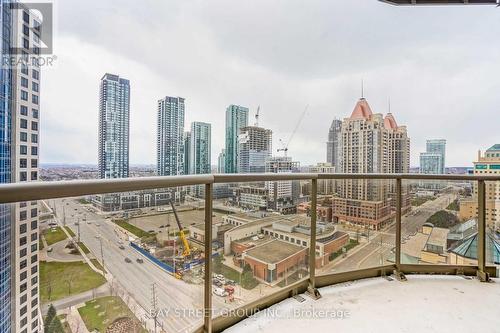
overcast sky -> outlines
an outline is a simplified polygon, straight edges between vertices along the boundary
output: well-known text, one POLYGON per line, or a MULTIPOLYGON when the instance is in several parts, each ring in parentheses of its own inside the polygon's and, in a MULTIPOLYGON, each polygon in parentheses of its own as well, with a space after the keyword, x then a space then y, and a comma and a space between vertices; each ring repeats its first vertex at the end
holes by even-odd
POLYGON ((392 111, 398 124, 407 125, 411 143, 411 166, 417 166, 419 152, 424 151, 426 138, 447 138, 447 166, 468 166, 477 157, 477 151, 500 142, 500 10, 490 6, 428 7, 394 7, 371 0, 284 0, 280 1, 264 0, 191 1, 137 0, 63 0, 55 2, 56 30, 54 48, 57 59, 55 68, 45 68, 42 73, 41 104, 42 162, 97 163, 98 91, 100 78, 107 72, 121 75, 131 81, 130 160, 131 164, 154 164, 156 160, 156 101, 165 96, 180 96, 186 98, 186 130, 194 120, 212 123, 212 164, 217 164, 217 156, 224 145, 225 107, 231 103, 250 107, 252 123, 256 106, 261 105, 260 125, 273 130, 274 150, 280 139, 287 141, 307 103, 309 109, 289 147, 289 155, 304 165, 325 161, 328 129, 333 118, 348 118, 360 94, 360 81, 364 79, 365 95, 374 112, 387 113, 389 97, 392 111))

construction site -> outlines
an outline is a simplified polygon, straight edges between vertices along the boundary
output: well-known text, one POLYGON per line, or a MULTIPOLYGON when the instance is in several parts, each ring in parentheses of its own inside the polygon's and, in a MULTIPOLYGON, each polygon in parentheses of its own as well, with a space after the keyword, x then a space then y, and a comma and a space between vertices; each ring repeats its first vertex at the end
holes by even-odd
MULTIPOLYGON (((194 242, 190 238, 190 226, 204 223, 204 210, 199 210, 189 206, 176 206, 173 202, 169 202, 169 206, 165 207, 158 213, 133 217, 128 220, 129 224, 141 230, 145 231, 145 236, 136 238, 131 242, 131 246, 172 275, 187 282, 196 283, 201 283, 202 271, 202 265, 205 259, 202 242, 194 242)), ((214 214, 214 219, 218 219, 217 214, 214 214)))

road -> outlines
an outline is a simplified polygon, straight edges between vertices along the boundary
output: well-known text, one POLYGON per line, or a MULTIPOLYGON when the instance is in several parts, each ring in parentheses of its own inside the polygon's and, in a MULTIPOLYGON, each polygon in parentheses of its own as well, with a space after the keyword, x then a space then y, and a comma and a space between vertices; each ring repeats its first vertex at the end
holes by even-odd
MULTIPOLYGON (((360 247, 353 249, 350 255, 343 259, 331 263, 322 268, 320 272, 324 273, 341 272, 364 268, 379 266, 386 263, 395 245, 395 224, 394 223, 379 232, 370 232, 370 240, 366 243, 361 243, 360 247)), ((414 208, 412 212, 402 217, 402 239, 414 234, 426 221, 434 213, 447 207, 449 203, 456 199, 458 195, 457 193, 446 193, 441 195, 434 200, 426 202, 420 206, 414 208)))
MULTIPOLYGON (((135 259, 141 257, 137 251, 131 248, 111 221, 103 216, 88 211, 73 198, 57 200, 52 200, 48 203, 52 208, 55 204, 59 218, 62 219, 63 206, 65 209, 66 223, 77 234, 78 230, 74 223, 86 217, 87 222, 80 221, 80 238, 96 257, 101 259, 101 240, 103 252, 105 269, 111 274, 147 312, 151 309, 151 303, 152 295, 151 290, 153 283, 156 285, 157 303, 162 315, 158 320, 167 332, 189 331, 202 324, 203 290, 201 285, 188 284, 173 277, 148 260, 144 260, 143 264, 136 263, 135 259), (119 249, 119 240, 124 242, 125 249, 119 249), (127 263, 123 260, 127 257, 131 259, 133 263, 127 263), (179 310, 184 311, 179 316, 179 310)), ((214 296, 213 301, 214 308, 228 307, 221 298, 214 296)))

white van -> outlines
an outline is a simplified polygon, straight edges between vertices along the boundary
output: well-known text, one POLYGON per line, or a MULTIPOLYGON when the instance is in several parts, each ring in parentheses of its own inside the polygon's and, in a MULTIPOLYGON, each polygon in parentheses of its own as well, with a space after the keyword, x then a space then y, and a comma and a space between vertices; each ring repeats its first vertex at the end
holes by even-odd
POLYGON ((227 292, 222 288, 214 286, 213 287, 213 293, 216 295, 223 297, 227 296, 227 292))

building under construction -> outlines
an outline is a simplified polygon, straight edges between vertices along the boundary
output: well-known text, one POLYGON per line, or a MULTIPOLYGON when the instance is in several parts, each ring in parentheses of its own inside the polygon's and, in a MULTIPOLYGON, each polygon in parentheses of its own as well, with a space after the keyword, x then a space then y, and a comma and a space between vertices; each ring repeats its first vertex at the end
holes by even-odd
POLYGON ((241 128, 238 140, 239 140, 239 150, 238 169, 240 173, 261 173, 265 172, 265 165, 266 161, 272 154, 272 130, 256 126, 247 126, 241 128))

